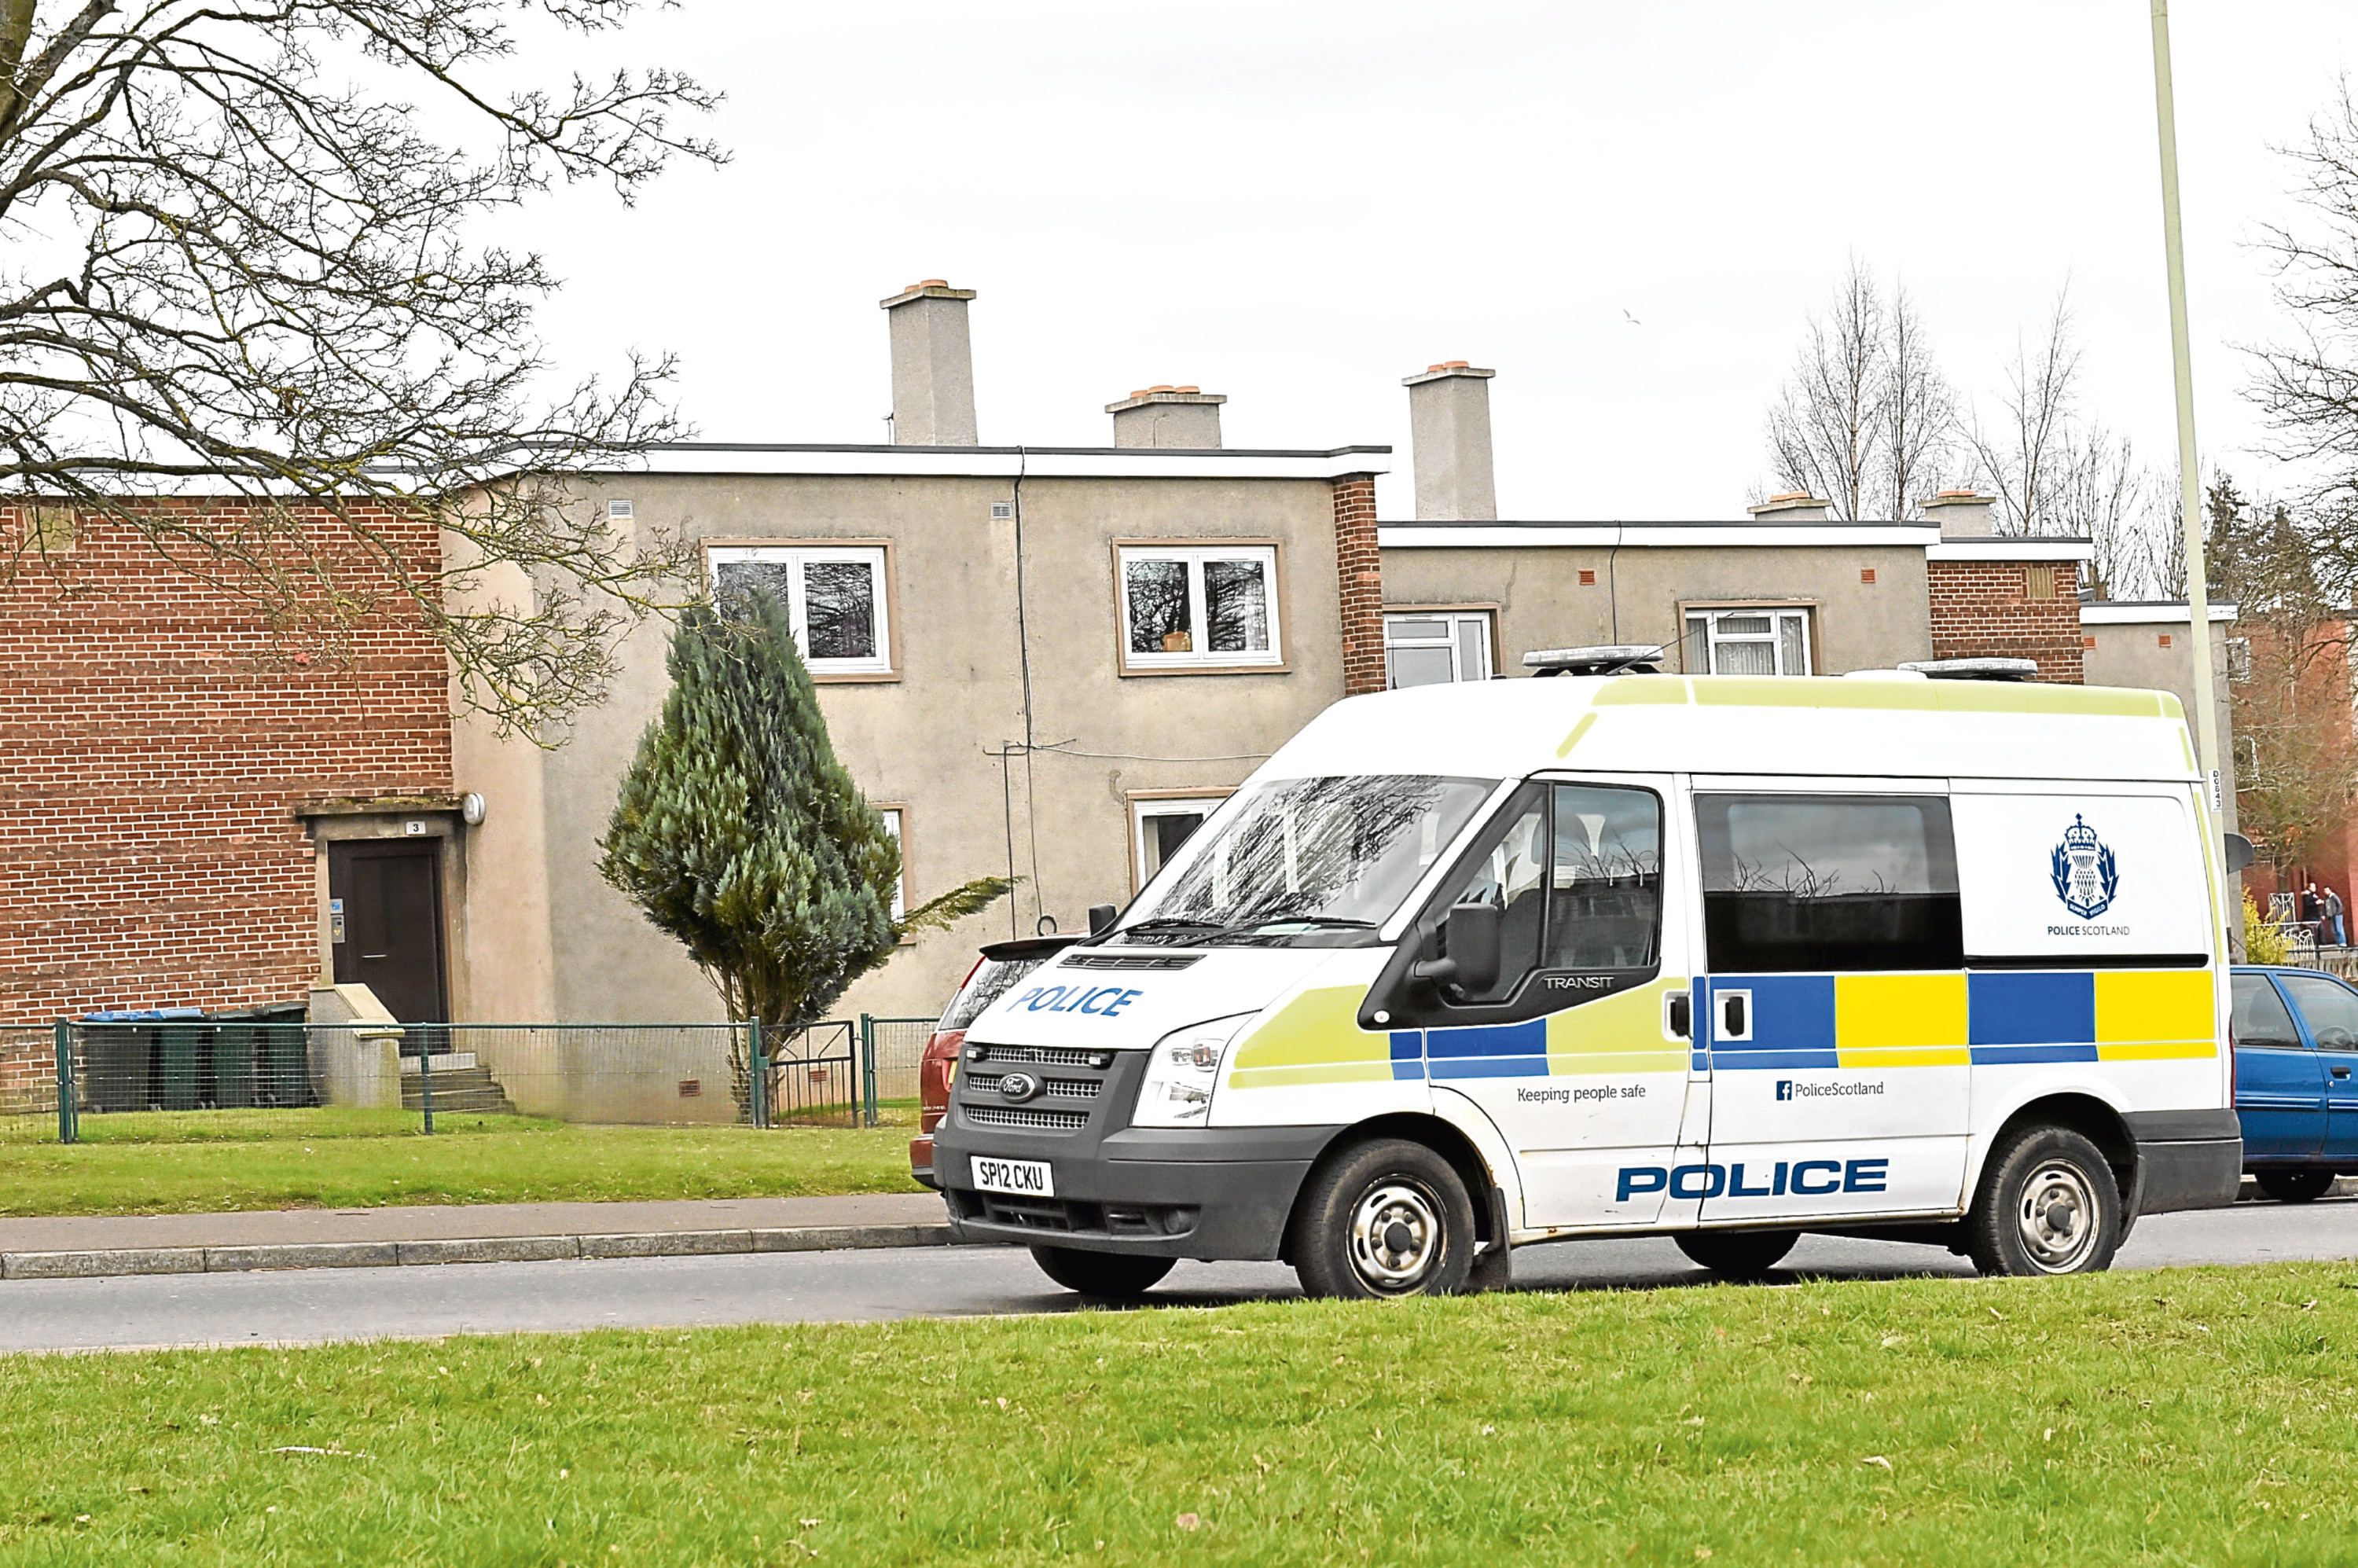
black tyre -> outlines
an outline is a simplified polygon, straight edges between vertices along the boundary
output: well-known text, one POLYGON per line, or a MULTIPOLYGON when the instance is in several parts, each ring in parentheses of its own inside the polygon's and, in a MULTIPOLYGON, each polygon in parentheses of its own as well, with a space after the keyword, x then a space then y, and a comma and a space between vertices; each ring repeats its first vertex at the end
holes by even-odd
POLYGON ((1034 1245, 1029 1249, 1040 1269, 1055 1282, 1086 1296, 1108 1299, 1130 1299, 1141 1295, 1168 1275, 1176 1260, 1034 1245))
POLYGON ((1462 1182, 1446 1159, 1422 1144, 1401 1140, 1379 1140, 1348 1147, 1314 1172, 1295 1207, 1288 1250, 1305 1293, 1316 1298, 1374 1299, 1457 1293, 1466 1288, 1477 1244, 1474 1207, 1462 1182))
POLYGON ((2283 1203, 2309 1203, 2323 1195, 2331 1185, 2336 1174, 2332 1171, 2309 1168, 2262 1170, 2255 1174, 2262 1192, 2271 1198, 2283 1203))
POLYGON ((2082 1135, 2062 1128, 2033 1126, 2012 1132, 1991 1152, 1974 1206, 1965 1220, 1965 1252, 1984 1275, 2038 1276, 2101 1271, 2108 1267, 2124 1234, 2122 1198, 2113 1171, 2094 1145, 2082 1135))
POLYGON ((1690 1230, 1677 1233, 1672 1239, 1689 1260, 1718 1275, 1732 1279, 1756 1279, 1763 1276, 1790 1252, 1800 1238, 1797 1231, 1750 1231, 1690 1230))

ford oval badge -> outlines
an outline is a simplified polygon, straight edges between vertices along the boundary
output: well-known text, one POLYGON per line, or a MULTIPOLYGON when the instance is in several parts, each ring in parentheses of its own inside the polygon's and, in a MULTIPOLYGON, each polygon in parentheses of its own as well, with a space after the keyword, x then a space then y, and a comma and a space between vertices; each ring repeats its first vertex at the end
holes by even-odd
POLYGON ((1000 1091, 1005 1099, 1021 1103, 1034 1098, 1042 1091, 1043 1087, 1039 1079, 1027 1073, 1017 1072, 1006 1075, 1001 1081, 1000 1091))

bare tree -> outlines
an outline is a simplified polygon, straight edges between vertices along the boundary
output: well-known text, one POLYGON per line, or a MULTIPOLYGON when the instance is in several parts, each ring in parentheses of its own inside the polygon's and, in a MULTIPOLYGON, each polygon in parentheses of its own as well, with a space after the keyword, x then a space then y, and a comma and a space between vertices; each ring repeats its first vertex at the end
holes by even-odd
POLYGON ((2311 121, 2308 144, 2286 150, 2301 175, 2300 194, 2315 221, 2300 230, 2271 226, 2266 243, 2279 268, 2277 296, 2299 329, 2296 341, 2257 351, 2258 371, 2252 392, 2277 434, 2273 456, 2305 464, 2319 476, 2306 496, 2304 533, 2326 589, 2344 605, 2358 584, 2358 103, 2345 77, 2332 104, 2311 121))
POLYGON ((162 561, 248 600, 284 635, 337 641, 387 608, 420 617, 449 654, 465 699, 514 726, 562 714, 599 695, 614 633, 656 597, 677 559, 672 547, 622 537, 569 493, 562 474, 589 463, 610 466, 676 430, 659 395, 670 362, 633 359, 620 383, 546 394, 531 307, 555 282, 539 255, 468 243, 465 221, 522 201, 557 180, 604 179, 625 202, 675 155, 717 162, 720 152, 672 124, 716 101, 690 79, 657 68, 509 91, 516 54, 566 34, 599 36, 629 19, 633 0, 0 0, 0 218, 12 247, 0 270, 0 504, 17 507, 8 569, 45 569, 61 592, 77 588, 59 517, 86 516, 137 531, 162 561), (437 144, 419 127, 437 119, 472 126, 489 145, 471 153, 437 144), (243 498, 233 515, 162 503, 187 492, 243 498), (417 549, 420 520, 445 531, 446 550, 417 549), (535 589, 499 591, 519 568, 535 589))
POLYGON ((2057 512, 2068 486, 2082 351, 2073 337, 2067 290, 2059 293, 2040 341, 2033 347, 2017 341, 2015 357, 2006 371, 2006 385, 1997 399, 2003 416, 1986 427, 1976 415, 1970 427, 1969 439, 1977 465, 1977 477, 1996 492, 1999 532, 2017 535, 2062 532, 2057 512))
POLYGON ((2167 524, 2158 474, 2137 460, 2130 438, 2093 422, 2064 429, 2049 495, 2045 532, 2088 537, 2093 548, 2091 587, 2097 599, 2161 598, 2174 580, 2182 585, 2182 546, 2169 551, 2167 541, 2180 536, 2167 524))
POLYGON ((1855 257, 1826 313, 1810 319, 1807 341, 1767 423, 1772 475, 1779 487, 1826 498, 1837 517, 1907 517, 1933 488, 1949 454, 1956 412, 1955 395, 1935 368, 1927 332, 1903 287, 1895 286, 1887 301, 1873 272, 1855 257))
POLYGON ((1824 316, 1811 319, 1808 338, 1779 401, 1768 416, 1768 433, 1774 475, 1780 486, 1828 499, 1836 516, 1854 520, 1865 514, 1883 436, 1881 343, 1884 330, 1884 309, 1876 280, 1855 257, 1824 316))
POLYGON ((1895 283, 1881 344, 1882 394, 1878 416, 1881 427, 1880 479, 1877 491, 1885 516, 1896 520, 1916 514, 1923 499, 1938 490, 1951 463, 1959 412, 1957 395, 1936 368, 1928 333, 1903 284, 1895 283))

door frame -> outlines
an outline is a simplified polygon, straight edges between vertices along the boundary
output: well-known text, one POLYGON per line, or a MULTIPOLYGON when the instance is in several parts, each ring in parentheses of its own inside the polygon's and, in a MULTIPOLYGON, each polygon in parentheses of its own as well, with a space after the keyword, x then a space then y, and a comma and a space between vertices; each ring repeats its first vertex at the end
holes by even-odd
POLYGON ((334 967, 330 926, 330 844, 362 840, 427 841, 436 859, 435 893, 440 938, 441 982, 445 1013, 453 1021, 466 1020, 471 1010, 464 918, 467 901, 463 823, 457 797, 374 797, 300 803, 293 812, 305 822, 313 848, 318 986, 333 985, 334 967))

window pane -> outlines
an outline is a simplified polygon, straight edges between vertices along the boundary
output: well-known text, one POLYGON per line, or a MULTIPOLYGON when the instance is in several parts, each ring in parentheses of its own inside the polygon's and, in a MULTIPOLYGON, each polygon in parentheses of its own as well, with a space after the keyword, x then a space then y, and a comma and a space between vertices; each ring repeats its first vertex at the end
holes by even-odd
POLYGON ((744 615, 750 596, 756 593, 766 595, 783 609, 790 606, 791 575, 789 565, 783 557, 770 560, 724 562, 715 567, 717 605, 724 614, 744 615))
MULTIPOLYGON (((892 918, 899 921, 904 914, 904 892, 906 871, 904 860, 900 878, 896 878, 891 900, 890 912, 892 918)), ((900 846, 902 836, 901 812, 897 809, 883 809, 879 814, 888 834, 893 840, 896 847, 900 846)))
POLYGON ((2358 995, 2331 979, 2313 976, 2286 976, 2283 982, 2302 1012, 2319 1049, 2343 1051, 2358 1050, 2358 995))
POLYGON ((2237 1044, 2247 1046, 2299 1049, 2302 1045, 2288 1012, 2277 992, 2264 976, 2240 975, 2233 978, 2232 1027, 2237 1044))
POLYGON ((1690 616, 1686 622, 1687 632, 1682 657, 1682 668, 1687 674, 1711 673, 1708 620, 1702 616, 1690 616))
POLYGON ((1395 689, 1431 684, 1447 684, 1453 680, 1453 673, 1450 650, 1445 647, 1394 647, 1387 652, 1390 687, 1395 689))
POLYGON ((1266 652, 1269 646, 1264 567, 1259 560, 1207 560, 1203 566, 1210 650, 1216 653, 1266 652))
POLYGON ((1141 880, 1151 879, 1179 849, 1205 820, 1205 814, 1199 811, 1161 812, 1143 817, 1141 880))
POLYGON ((1773 629, 1771 617, 1765 614, 1744 614, 1729 613, 1718 617, 1717 630, 1724 636, 1768 633, 1773 629))
POLYGON ((1544 968, 1551 969, 1639 968, 1655 965, 1661 903, 1660 802, 1650 791, 1562 784, 1554 789, 1554 853, 1544 968))
POLYGON ((1135 559, 1125 564, 1126 589, 1130 622, 1130 651, 1135 654, 1188 653, 1194 649, 1185 562, 1174 560, 1135 559))
POLYGON ((1806 649, 1805 619, 1799 615, 1784 615, 1779 617, 1781 667, 1780 673, 1790 676, 1807 675, 1809 669, 1806 649))
POLYGON ((1469 616, 1460 620, 1458 626, 1459 658, 1459 679, 1468 681, 1489 678, 1490 667, 1487 640, 1487 623, 1480 616, 1469 616))
POLYGON ((1772 676, 1777 674, 1774 645, 1767 641, 1720 642, 1713 651, 1713 673, 1727 675, 1772 676))
POLYGON ((1720 973, 1957 968, 1963 961, 1952 830, 1947 800, 1939 797, 1737 795, 1704 795, 1695 800, 1703 863, 1709 963, 1720 973))
POLYGON ((877 654, 873 568, 868 561, 807 560, 804 568, 807 656, 812 659, 871 659, 877 654))
POLYGON ((1425 641, 1445 641, 1449 634, 1449 625, 1445 620, 1391 617, 1387 622, 1387 635, 1395 642, 1425 641))
POLYGON ((1451 905, 1485 904, 1503 909, 1500 967, 1497 982, 1486 990, 1455 992, 1450 1000, 1467 1003, 1494 1002, 1509 998, 1539 966, 1541 925, 1546 891, 1546 817, 1542 801, 1535 800, 1528 808, 1510 816, 1505 832, 1495 840, 1487 855, 1476 860, 1451 905))

